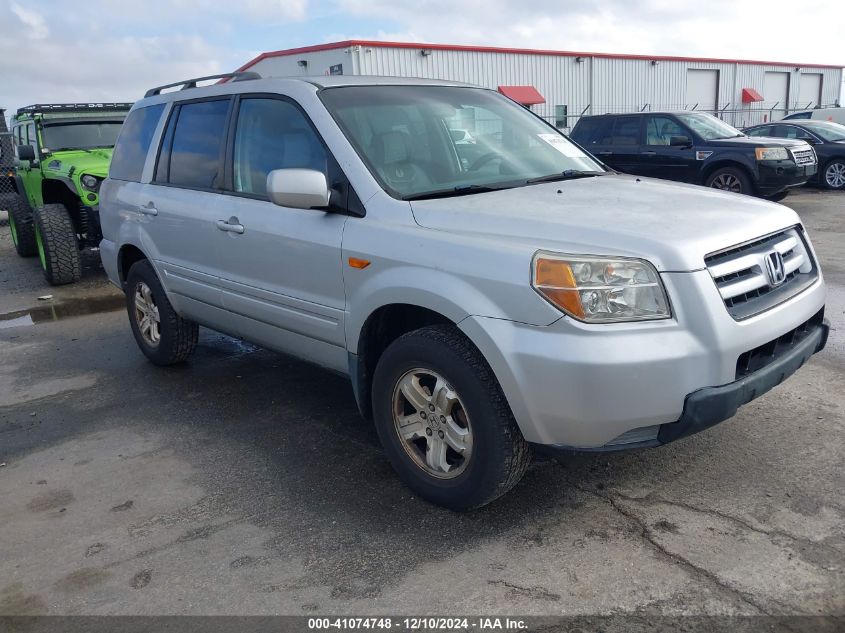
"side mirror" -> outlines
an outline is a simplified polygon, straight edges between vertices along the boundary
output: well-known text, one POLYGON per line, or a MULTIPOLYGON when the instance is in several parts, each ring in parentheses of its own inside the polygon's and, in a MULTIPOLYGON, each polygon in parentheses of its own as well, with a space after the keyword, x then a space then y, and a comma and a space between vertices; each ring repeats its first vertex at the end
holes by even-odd
POLYGON ((670 136, 670 146, 677 147, 691 147, 692 143, 689 137, 685 136, 670 136))
POLYGON ((307 169, 278 169, 270 172, 267 177, 266 186, 267 194, 272 202, 280 206, 303 209, 324 208, 329 206, 330 191, 325 174, 319 171, 307 169))
POLYGON ((36 161, 36 156, 34 148, 32 145, 21 145, 17 147, 17 156, 20 161, 36 161))

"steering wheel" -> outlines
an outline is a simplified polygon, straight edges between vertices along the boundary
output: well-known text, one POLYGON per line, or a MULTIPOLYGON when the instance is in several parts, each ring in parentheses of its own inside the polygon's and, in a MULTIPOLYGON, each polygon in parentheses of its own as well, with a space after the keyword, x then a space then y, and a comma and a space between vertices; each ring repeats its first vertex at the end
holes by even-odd
POLYGON ((468 167, 467 171, 476 171, 488 163, 496 159, 507 160, 507 157, 495 151, 491 151, 484 154, 478 158, 468 167))

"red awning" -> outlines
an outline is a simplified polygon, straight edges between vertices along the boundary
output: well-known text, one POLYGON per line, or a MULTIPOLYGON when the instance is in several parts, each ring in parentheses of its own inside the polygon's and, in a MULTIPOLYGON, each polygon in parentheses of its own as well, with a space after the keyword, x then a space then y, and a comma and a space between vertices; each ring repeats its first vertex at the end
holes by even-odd
POLYGON ((757 91, 752 88, 743 88, 742 93, 742 103, 750 103, 763 101, 764 99, 757 91))
POLYGON ((516 102, 526 106, 545 103, 545 98, 532 86, 499 86, 498 91, 516 102))

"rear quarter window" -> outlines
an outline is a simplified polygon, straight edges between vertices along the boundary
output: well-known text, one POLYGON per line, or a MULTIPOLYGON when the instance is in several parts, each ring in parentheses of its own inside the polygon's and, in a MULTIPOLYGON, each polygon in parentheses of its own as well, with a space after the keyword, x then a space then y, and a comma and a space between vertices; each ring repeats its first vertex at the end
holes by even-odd
POLYGON ((164 109, 164 103, 136 109, 131 112, 124 123, 113 153, 109 174, 111 179, 139 182, 141 178, 146 158, 158 123, 164 109))

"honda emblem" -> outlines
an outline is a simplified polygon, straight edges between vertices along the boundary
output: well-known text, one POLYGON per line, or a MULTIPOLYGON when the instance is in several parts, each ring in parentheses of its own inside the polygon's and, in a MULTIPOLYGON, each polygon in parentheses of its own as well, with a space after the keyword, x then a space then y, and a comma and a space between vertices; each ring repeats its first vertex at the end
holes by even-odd
POLYGON ((780 252, 775 251, 768 254, 765 259, 767 273, 768 275, 770 286, 776 287, 782 284, 785 280, 785 272, 783 258, 780 252))

